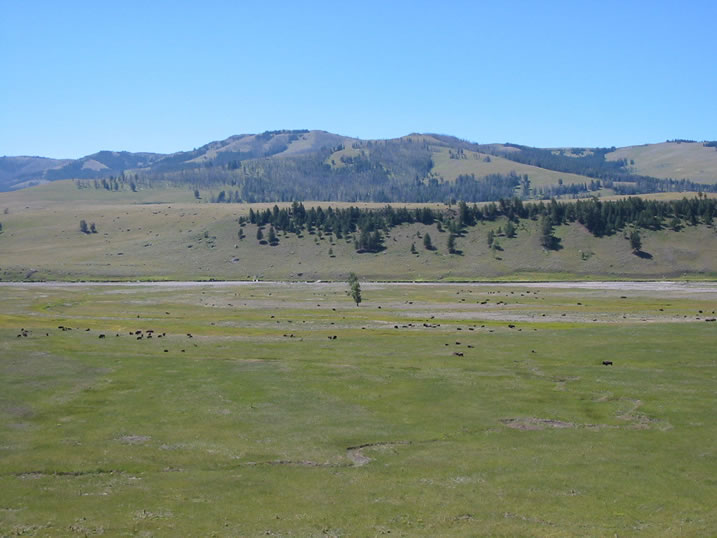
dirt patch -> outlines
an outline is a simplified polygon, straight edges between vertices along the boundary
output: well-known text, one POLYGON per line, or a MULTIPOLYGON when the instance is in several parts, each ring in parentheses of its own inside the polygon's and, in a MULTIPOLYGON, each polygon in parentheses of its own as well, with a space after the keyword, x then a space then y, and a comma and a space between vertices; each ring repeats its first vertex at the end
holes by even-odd
POLYGON ((240 465, 243 466, 287 466, 310 467, 326 467, 330 468, 341 467, 347 467, 347 465, 336 463, 323 463, 306 460, 271 460, 273 461, 259 462, 247 462, 240 465))
POLYGON ((123 471, 117 470, 95 469, 97 470, 77 471, 43 471, 39 470, 14 473, 14 475, 22 479, 36 479, 48 477, 78 477, 90 475, 117 474, 123 474, 123 471))
POLYGON ((548 428, 562 429, 576 427, 573 423, 550 419, 544 419, 532 417, 527 418, 513 418, 501 419, 500 422, 510 428, 527 431, 528 430, 542 430, 548 428))
POLYGON ((137 445, 142 445, 146 443, 151 440, 151 436, 135 435, 126 435, 116 439, 124 444, 137 445))
POLYGON ((399 445, 408 445, 413 443, 410 441, 401 440, 399 441, 387 441, 383 442, 367 443, 347 448, 347 456, 355 466, 363 466, 373 460, 362 453, 363 449, 369 449, 379 447, 383 447, 399 445))

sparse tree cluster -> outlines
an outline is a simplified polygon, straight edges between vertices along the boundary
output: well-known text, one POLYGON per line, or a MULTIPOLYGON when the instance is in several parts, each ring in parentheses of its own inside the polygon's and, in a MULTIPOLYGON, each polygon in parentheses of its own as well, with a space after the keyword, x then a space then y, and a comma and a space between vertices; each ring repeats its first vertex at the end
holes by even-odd
POLYGON ((92 234, 97 233, 97 231, 96 226, 94 222, 91 222, 88 226, 88 224, 83 218, 80 222, 79 227, 81 232, 85 234, 92 234))

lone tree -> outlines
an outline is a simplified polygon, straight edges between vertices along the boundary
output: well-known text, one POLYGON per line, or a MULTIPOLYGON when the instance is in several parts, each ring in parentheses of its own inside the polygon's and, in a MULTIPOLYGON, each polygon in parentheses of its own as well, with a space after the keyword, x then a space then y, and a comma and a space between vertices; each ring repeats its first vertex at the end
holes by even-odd
POLYGON ((430 234, 426 232, 423 238, 423 244, 425 249, 428 250, 434 250, 431 239, 430 234))
POLYGON ((551 249, 555 248, 556 239, 553 235, 553 227, 552 222, 550 216, 545 215, 541 218, 540 225, 540 239, 541 245, 547 249, 551 249))
POLYGON ((352 272, 349 274, 348 281, 349 289, 346 293, 351 296, 357 307, 362 301, 360 285, 356 274, 352 272))
POLYGON ((80 230, 82 233, 89 234, 90 232, 89 228, 86 221, 83 218, 80 222, 80 230))
POLYGON ((268 234, 268 241, 270 245, 275 246, 279 241, 274 229, 273 226, 270 226, 268 234))
POLYGON ((455 234, 452 232, 448 235, 447 246, 448 251, 451 255, 456 253, 455 242, 455 234))
POLYGON ((640 252, 642 244, 640 234, 638 230, 633 230, 629 237, 630 245, 634 253, 640 252))
POLYGON ((515 237, 516 231, 515 225, 509 220, 506 224, 504 230, 506 237, 511 238, 515 237))

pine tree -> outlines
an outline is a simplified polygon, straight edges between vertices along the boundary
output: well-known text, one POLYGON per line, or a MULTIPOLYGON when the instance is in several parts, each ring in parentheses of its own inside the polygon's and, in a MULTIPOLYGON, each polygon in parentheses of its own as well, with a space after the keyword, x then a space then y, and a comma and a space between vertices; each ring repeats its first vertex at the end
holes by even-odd
POLYGON ((80 222, 80 231, 83 233, 88 234, 90 233, 89 230, 87 223, 83 218, 80 222))
POLYGON ((545 215, 541 218, 540 225, 540 241, 542 246, 548 249, 554 248, 555 242, 555 238, 553 235, 553 228, 551 218, 550 216, 545 215))
POLYGON ((629 237, 630 244, 632 249, 634 253, 640 252, 642 244, 640 234, 638 230, 633 230, 629 237))
POLYGON ((431 239, 430 235, 427 231, 424 236, 423 241, 424 248, 427 250, 434 250, 431 239))
POLYGON ((455 244, 455 235, 454 233, 450 233, 447 240, 447 247, 448 251, 451 255, 456 253, 455 244))
POLYGON ((510 221, 508 221, 505 226, 504 231, 505 235, 509 238, 513 238, 515 236, 516 230, 515 225, 510 221))
POLYGON ((362 301, 360 285, 358 281, 355 281, 351 286, 350 290, 350 294, 356 305, 358 307, 362 301))

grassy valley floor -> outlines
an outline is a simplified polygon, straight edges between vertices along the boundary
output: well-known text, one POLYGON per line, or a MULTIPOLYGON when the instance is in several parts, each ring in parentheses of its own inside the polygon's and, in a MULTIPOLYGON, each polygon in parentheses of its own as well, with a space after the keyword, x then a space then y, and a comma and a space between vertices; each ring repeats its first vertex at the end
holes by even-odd
POLYGON ((714 352, 717 287, 711 284, 614 285, 440 284, 412 285, 363 284, 364 302, 357 308, 345 294, 345 284, 73 285, 1 284, 0 321, 0 535, 201 535, 364 536, 369 535, 704 536, 717 534, 717 427, 713 418, 717 363, 714 352))

